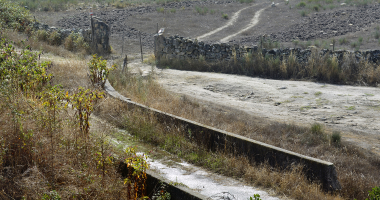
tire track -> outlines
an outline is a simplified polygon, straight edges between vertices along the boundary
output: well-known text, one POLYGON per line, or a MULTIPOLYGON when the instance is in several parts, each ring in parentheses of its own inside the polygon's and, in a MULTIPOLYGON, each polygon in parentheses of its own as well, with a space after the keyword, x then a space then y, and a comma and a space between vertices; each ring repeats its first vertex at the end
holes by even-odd
POLYGON ((236 36, 252 28, 259 22, 259 18, 262 12, 263 11, 267 8, 271 6, 269 6, 264 8, 263 8, 256 12, 250 23, 249 22, 248 26, 243 29, 220 40, 220 42, 224 43, 229 41, 230 38, 231 40, 231 38, 236 36))
POLYGON ((199 40, 205 40, 203 39, 218 32, 228 27, 233 25, 237 20, 241 12, 256 5, 253 5, 245 8, 243 8, 241 9, 234 14, 229 22, 228 21, 225 25, 218 28, 214 30, 202 35, 196 38, 199 40))

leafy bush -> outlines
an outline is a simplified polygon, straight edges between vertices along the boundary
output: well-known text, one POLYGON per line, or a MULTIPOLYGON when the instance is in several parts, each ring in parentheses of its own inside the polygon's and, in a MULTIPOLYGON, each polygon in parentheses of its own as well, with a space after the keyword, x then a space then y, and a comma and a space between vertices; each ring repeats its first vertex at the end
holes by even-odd
POLYGON ((93 85, 99 85, 103 88, 109 74, 110 70, 112 70, 116 67, 115 65, 110 69, 107 68, 107 62, 106 60, 102 60, 102 57, 97 57, 97 55, 93 55, 93 57, 89 64, 88 63, 90 74, 90 78, 93 85))
POLYGON ((79 51, 83 51, 88 52, 89 50, 89 44, 86 42, 84 40, 83 35, 82 37, 79 33, 75 33, 73 32, 65 39, 64 46, 65 48, 70 51, 75 51, 75 52, 79 51))
POLYGON ((227 14, 223 14, 222 16, 224 19, 228 19, 229 18, 227 14))
POLYGON ((370 197, 365 200, 380 200, 380 187, 375 187, 371 189, 373 190, 368 192, 370 193, 367 195, 370 197))
POLYGON ((48 39, 47 39, 49 44, 51 45, 55 45, 57 46, 61 45, 62 41, 61 40, 61 34, 60 34, 56 31, 54 31, 50 33, 48 39))
POLYGON ((6 1, 8 0, 0 0, 0 27, 7 28, 15 29, 18 31, 24 31, 27 26, 31 23, 31 18, 28 10, 24 9, 26 8, 20 7, 17 3, 6 1))

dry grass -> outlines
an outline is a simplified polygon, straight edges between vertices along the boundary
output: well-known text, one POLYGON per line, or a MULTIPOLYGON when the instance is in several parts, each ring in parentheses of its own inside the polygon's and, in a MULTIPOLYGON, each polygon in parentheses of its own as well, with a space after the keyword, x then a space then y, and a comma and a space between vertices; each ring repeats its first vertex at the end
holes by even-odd
POLYGON ((206 168, 215 172, 229 176, 241 178, 249 184, 272 189, 281 195, 296 199, 342 199, 337 195, 333 195, 322 192, 320 185, 311 183, 306 178, 302 171, 302 166, 293 166, 291 170, 287 171, 279 171, 266 164, 254 165, 250 165, 248 159, 244 157, 237 157, 221 152, 211 152, 204 147, 197 145, 194 141, 190 141, 188 133, 183 131, 185 127, 177 126, 170 124, 163 124, 157 121, 155 117, 150 113, 144 112, 138 109, 130 110, 126 105, 115 99, 108 99, 101 108, 97 109, 96 115, 100 116, 117 125, 128 130, 128 132, 148 143, 155 145, 173 154, 175 154, 189 162, 206 168))
POLYGON ((49 70, 50 73, 54 75, 52 82, 53 85, 57 84, 61 84, 65 90, 70 90, 74 88, 78 88, 79 86, 84 87, 90 87, 91 84, 88 77, 88 70, 87 61, 85 60, 68 59, 60 60, 54 59, 55 61, 51 64, 53 64, 51 68, 49 70))
POLYGON ((32 51, 38 51, 44 53, 48 52, 52 54, 66 58, 82 59, 86 56, 87 52, 86 51, 74 53, 66 49, 65 49, 63 45, 59 46, 49 45, 49 43, 45 41, 40 41, 37 37, 36 35, 28 36, 25 34, 21 33, 11 30, 2 30, 2 37, 3 37, 15 42, 20 48, 23 48, 29 45, 30 46, 32 51))
POLYGON ((201 59, 197 60, 186 60, 170 59, 172 60, 161 59, 159 63, 159 67, 166 67, 183 70, 221 72, 221 73, 240 74, 250 76, 256 76, 268 78, 279 79, 312 80, 330 83, 348 84, 357 85, 366 85, 377 86, 380 81, 380 68, 378 64, 370 63, 363 59, 357 61, 356 56, 345 55, 343 61, 339 63, 337 58, 326 55, 321 55, 318 50, 313 50, 307 63, 299 63, 293 54, 283 58, 268 56, 258 52, 252 54, 248 54, 243 58, 237 59, 236 57, 229 62, 207 62, 201 59))
MULTIPOLYGON (((104 124, 100 125, 95 129, 91 129, 88 138, 79 129, 79 121, 76 116, 79 112, 69 107, 65 107, 65 101, 58 101, 57 106, 49 106, 52 101, 45 99, 44 95, 51 91, 47 85, 27 95, 16 84, 12 85, 13 81, 0 75, 0 189, 0 199, 128 199, 128 193, 134 189, 123 183, 123 178, 118 171, 120 161, 114 158, 124 158, 129 156, 121 152, 117 152, 109 142, 108 136, 112 130, 104 124)), ((51 84, 62 84, 64 89, 70 92, 79 86, 86 87, 89 81, 86 74, 87 65, 84 60, 66 60, 52 56, 55 60, 52 67, 48 71, 54 74, 51 84)), ((11 54, 17 54, 18 50, 11 54)))
POLYGON ((153 76, 143 78, 138 75, 125 74, 115 71, 110 76, 110 80, 114 87, 125 96, 135 101, 157 109, 166 112, 224 130, 235 133, 289 150, 334 163, 337 169, 339 180, 343 188, 339 194, 348 199, 351 198, 364 199, 371 188, 380 184, 380 176, 378 172, 380 169, 380 159, 369 151, 355 147, 353 145, 343 142, 339 145, 333 145, 331 138, 331 134, 324 131, 316 131, 309 127, 301 127, 290 124, 283 124, 257 118, 253 118, 247 114, 235 110, 230 108, 217 106, 168 92, 155 82, 153 76))

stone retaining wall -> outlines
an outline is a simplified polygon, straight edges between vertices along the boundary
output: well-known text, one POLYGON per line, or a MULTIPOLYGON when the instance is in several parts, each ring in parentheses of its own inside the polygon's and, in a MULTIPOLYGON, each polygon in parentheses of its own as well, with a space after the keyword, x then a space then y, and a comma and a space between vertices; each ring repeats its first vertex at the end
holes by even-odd
MULTIPOLYGON (((240 46, 237 44, 224 43, 216 44, 207 44, 196 39, 194 40, 177 36, 171 36, 166 38, 161 35, 159 36, 155 36, 155 55, 158 60, 162 58, 167 59, 203 59, 207 61, 228 61, 235 58, 237 59, 245 57, 248 53, 258 52, 260 49, 256 46, 248 47, 240 46)), ((284 49, 273 49, 269 50, 263 49, 261 50, 263 55, 277 57, 281 60, 287 57, 291 54, 295 55, 299 62, 306 63, 313 50, 311 49, 307 49, 303 50, 298 48, 288 48, 284 49)), ((333 51, 325 49, 319 51, 321 55, 327 54, 336 56, 340 62, 346 54, 351 54, 358 59, 363 58, 368 59, 368 61, 377 63, 380 62, 380 50, 354 51, 356 52, 343 50, 333 51)))

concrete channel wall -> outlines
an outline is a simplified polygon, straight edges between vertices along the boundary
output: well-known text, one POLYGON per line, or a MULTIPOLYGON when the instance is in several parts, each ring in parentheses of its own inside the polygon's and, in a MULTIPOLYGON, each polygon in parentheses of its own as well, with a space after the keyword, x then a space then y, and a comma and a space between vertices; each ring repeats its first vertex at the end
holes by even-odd
MULTIPOLYGON (((164 187, 166 192, 170 193, 171 197, 171 200, 205 200, 208 198, 207 197, 196 192, 190 189, 183 186, 177 186, 170 181, 161 176, 155 172, 151 170, 147 170, 147 178, 146 182, 148 183, 147 186, 146 191, 147 195, 151 198, 155 193, 159 192, 162 187, 164 187)), ((127 177, 128 172, 128 168, 124 162, 120 162, 119 169, 120 172, 123 177, 127 177)))
POLYGON ((167 113, 136 103, 118 93, 108 82, 105 85, 105 89, 109 95, 126 103, 129 109, 140 109, 154 114, 161 123, 172 124, 184 127, 184 131, 187 133, 191 132, 193 140, 195 140, 198 144, 203 145, 213 151, 223 151, 227 153, 231 153, 237 156, 246 156, 252 164, 259 163, 268 162, 271 166, 282 169, 286 169, 295 164, 300 164, 304 166, 304 171, 308 179, 319 182, 325 191, 333 191, 341 189, 340 183, 337 178, 337 174, 333 163, 328 162, 318 159, 306 156, 280 148, 232 133, 217 129, 167 113))

